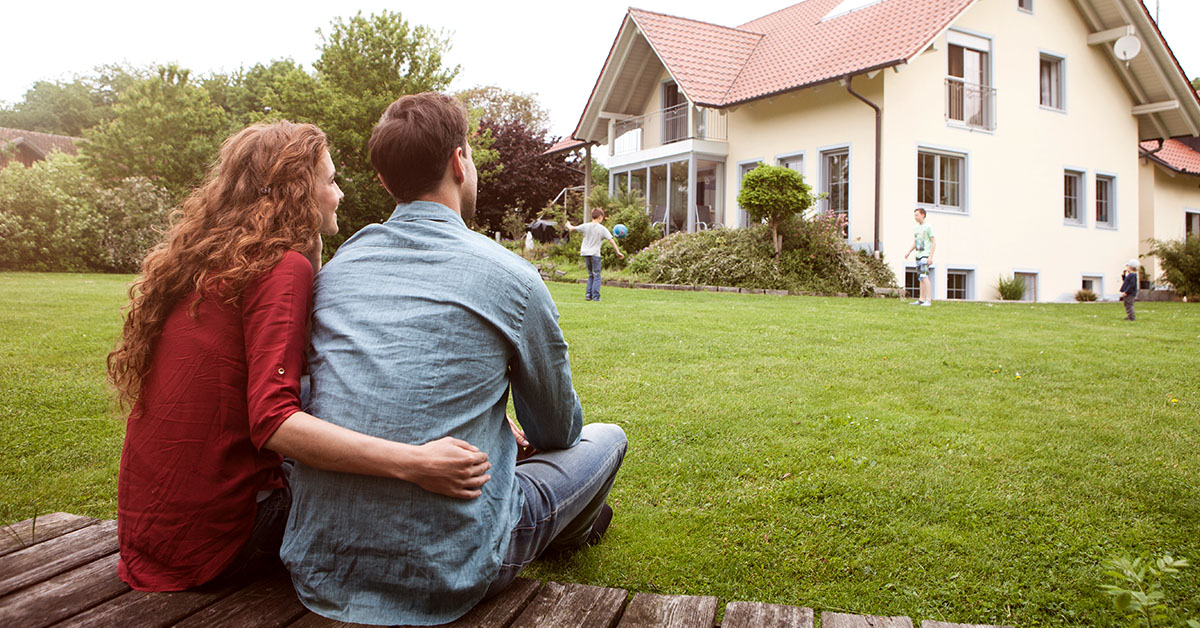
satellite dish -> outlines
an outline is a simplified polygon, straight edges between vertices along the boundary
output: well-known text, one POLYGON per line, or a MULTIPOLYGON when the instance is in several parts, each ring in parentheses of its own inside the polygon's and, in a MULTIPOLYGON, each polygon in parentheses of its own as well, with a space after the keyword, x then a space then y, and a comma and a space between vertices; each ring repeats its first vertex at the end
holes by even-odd
POLYGON ((1131 59, 1135 58, 1141 51, 1142 45, 1139 39, 1133 35, 1127 35, 1118 39, 1113 45, 1114 54, 1128 65, 1131 59))

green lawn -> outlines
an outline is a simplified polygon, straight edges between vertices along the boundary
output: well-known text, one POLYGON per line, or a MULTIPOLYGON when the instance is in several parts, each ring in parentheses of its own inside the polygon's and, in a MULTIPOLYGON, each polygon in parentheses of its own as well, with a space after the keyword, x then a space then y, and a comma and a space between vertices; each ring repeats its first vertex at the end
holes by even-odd
MULTIPOLYGON (((897 301, 605 289, 601 304, 584 302, 582 285, 552 284, 587 421, 617 422, 627 430, 631 448, 611 499, 617 514, 607 539, 597 547, 535 566, 531 576, 648 591, 811 606, 818 609, 1021 626, 1116 626, 1110 602, 1097 586, 1106 580, 1099 562, 1121 552, 1171 553, 1200 561, 1197 406, 1200 401, 1200 306, 1182 304, 1138 304, 1139 322, 1124 323, 1121 304, 1025 304, 937 303, 929 309, 897 301)), ((103 384, 104 358, 117 333, 127 276, 0 274, 0 496, 0 524, 58 510, 113 518, 122 427, 103 384)), ((1184 572, 1167 590, 1174 606, 1200 615, 1200 566, 1184 572)))

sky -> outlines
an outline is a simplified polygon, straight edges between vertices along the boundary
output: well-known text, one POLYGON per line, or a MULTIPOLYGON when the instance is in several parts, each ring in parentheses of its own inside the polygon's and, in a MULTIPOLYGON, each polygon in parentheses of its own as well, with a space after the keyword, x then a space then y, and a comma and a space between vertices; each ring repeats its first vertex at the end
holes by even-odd
MULTIPOLYGON (((551 135, 566 136, 573 131, 629 5, 733 27, 789 5, 793 0, 511 0, 507 2, 471 0, 438 0, 375 2, 293 0, 288 3, 220 0, 193 3, 133 0, 101 1, 13 0, 0 11, 3 23, 23 26, 4 29, 5 54, 0 57, 0 102, 14 104, 38 80, 70 80, 73 75, 90 72, 97 65, 122 62, 140 66, 174 61, 198 74, 223 71, 289 57, 309 68, 318 55, 318 27, 326 30, 334 18, 392 10, 401 13, 411 24, 428 26, 451 36, 452 45, 445 62, 462 68, 450 89, 460 89, 478 85, 497 85, 511 91, 534 94, 551 116, 551 135)), ((1200 21, 1200 0, 1159 0, 1160 27, 1185 71, 1192 77, 1200 76, 1200 39, 1188 32, 1200 21)), ((1153 15, 1156 0, 1144 0, 1153 15)))

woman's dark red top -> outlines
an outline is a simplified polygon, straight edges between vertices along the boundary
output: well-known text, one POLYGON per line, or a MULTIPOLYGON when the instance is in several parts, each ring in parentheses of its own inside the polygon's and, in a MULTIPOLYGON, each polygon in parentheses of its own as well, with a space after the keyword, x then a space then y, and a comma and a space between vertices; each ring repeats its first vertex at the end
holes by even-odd
POLYGON ((201 301, 196 318, 188 313, 198 294, 179 302, 168 318, 127 425, 118 483, 119 576, 134 589, 149 591, 183 590, 205 583, 224 571, 247 540, 256 518, 258 492, 283 487, 280 455, 262 447, 292 413, 299 411, 300 376, 305 364, 314 269, 304 256, 292 250, 276 266, 246 287, 239 301, 231 305, 211 295, 201 301))

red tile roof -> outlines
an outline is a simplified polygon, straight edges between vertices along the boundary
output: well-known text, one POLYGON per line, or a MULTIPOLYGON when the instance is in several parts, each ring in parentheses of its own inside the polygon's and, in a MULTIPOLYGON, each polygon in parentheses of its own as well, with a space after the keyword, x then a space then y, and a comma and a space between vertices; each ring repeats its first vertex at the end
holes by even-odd
POLYGON ((1154 153, 1146 156, 1156 162, 1174 171, 1187 174, 1200 176, 1200 138, 1190 137, 1170 139, 1163 143, 1161 150, 1155 151, 1159 146, 1159 142, 1154 140, 1141 142, 1140 147, 1146 153, 1154 153))
POLYGON ((584 146, 587 142, 570 138, 564 138, 551 146, 542 153, 543 156, 550 155, 557 153, 570 151, 584 146))
POLYGON ((7 145, 21 139, 23 145, 30 146, 44 155, 56 150, 72 155, 77 154, 77 142, 84 141, 80 138, 10 128, 0 127, 0 145, 7 145))
POLYGON ((887 0, 826 20, 822 20, 842 0, 806 0, 733 29, 683 18, 631 9, 630 14, 677 82, 692 101, 704 106, 727 106, 905 62, 922 50, 976 0, 887 0))

